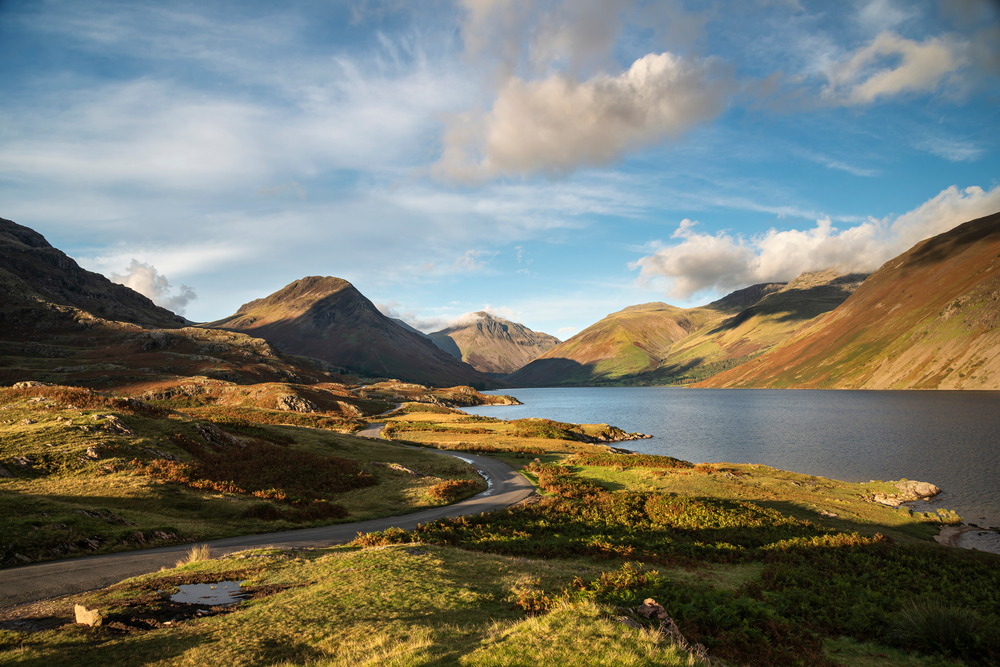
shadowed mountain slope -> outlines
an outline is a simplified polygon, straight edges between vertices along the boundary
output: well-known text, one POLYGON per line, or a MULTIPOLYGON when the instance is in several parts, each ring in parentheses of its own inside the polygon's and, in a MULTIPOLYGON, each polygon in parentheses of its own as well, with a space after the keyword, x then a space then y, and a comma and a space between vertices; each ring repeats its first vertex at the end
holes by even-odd
POLYGON ((429 334, 430 339, 440 348, 484 373, 507 374, 515 372, 559 343, 558 339, 545 333, 535 332, 520 324, 497 318, 485 312, 476 312, 474 320, 429 334))
POLYGON ((85 270, 63 252, 51 246, 41 234, 9 220, 0 219, 0 294, 4 295, 0 309, 0 321, 14 326, 45 322, 51 327, 58 321, 72 320, 77 315, 65 308, 83 311, 99 318, 159 328, 176 328, 185 326, 185 319, 154 304, 151 300, 128 287, 114 283, 99 274, 85 270))
POLYGON ((294 282, 267 297, 244 304, 233 316, 202 326, 241 332, 269 340, 285 352, 316 358, 342 367, 350 372, 369 377, 388 377, 435 386, 471 385, 480 388, 496 386, 497 382, 439 349, 426 337, 408 330, 384 315, 350 283, 340 278, 311 276, 294 282))
POLYGON ((705 381, 698 386, 901 389, 1000 389, 1000 213, 962 224, 948 232, 926 240, 885 264, 837 309, 797 332, 792 338, 758 358, 705 381))

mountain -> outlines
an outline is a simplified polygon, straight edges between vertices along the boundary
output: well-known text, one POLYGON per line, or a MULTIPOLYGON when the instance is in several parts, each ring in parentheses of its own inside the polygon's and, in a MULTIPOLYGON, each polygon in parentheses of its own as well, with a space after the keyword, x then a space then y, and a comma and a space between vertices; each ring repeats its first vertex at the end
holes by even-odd
POLYGON ((624 377, 646 372, 659 367, 665 359, 671 345, 712 320, 720 317, 721 312, 708 308, 683 309, 657 302, 633 306, 612 314, 551 349, 509 377, 508 381, 516 386, 580 385, 619 381, 624 377))
POLYGON ((533 331, 523 325, 493 316, 485 312, 476 312, 470 321, 429 334, 430 339, 440 348, 484 373, 507 375, 515 372, 560 342, 557 338, 547 334, 533 331))
POLYGON ((18 328, 31 322, 50 328, 74 321, 82 311, 98 318, 159 328, 176 328, 185 326, 186 320, 170 311, 155 305, 150 299, 127 287, 112 282, 102 275, 85 270, 63 252, 51 246, 42 235, 31 229, 0 217, 0 294, 4 295, 0 309, 0 323, 18 328))
POLYGON ((670 348, 667 358, 659 368, 634 378, 637 384, 682 384, 702 380, 756 357, 782 342, 812 319, 834 309, 846 300, 866 278, 867 274, 843 274, 829 270, 803 274, 787 284, 757 285, 731 294, 707 306, 714 309, 739 309, 736 314, 710 323, 677 342, 670 348))
POLYGON ((285 352, 316 358, 344 368, 349 372, 369 377, 387 377, 435 386, 469 385, 480 388, 497 386, 497 382, 441 350, 421 334, 410 331, 384 315, 350 283, 339 278, 311 276, 296 281, 268 296, 243 305, 230 317, 200 326, 241 332, 266 339, 285 352))
POLYGON ((919 244, 880 267, 837 309, 797 332, 790 339, 756 359, 708 379, 698 386, 897 389, 1000 389, 1000 213, 968 222, 919 244))

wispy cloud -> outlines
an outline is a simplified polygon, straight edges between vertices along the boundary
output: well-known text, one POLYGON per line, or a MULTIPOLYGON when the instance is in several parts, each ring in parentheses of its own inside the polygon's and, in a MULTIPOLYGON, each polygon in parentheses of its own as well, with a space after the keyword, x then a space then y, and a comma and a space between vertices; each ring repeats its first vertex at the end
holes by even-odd
POLYGON ((931 137, 916 143, 916 147, 953 162, 969 162, 977 160, 984 155, 985 149, 971 143, 952 140, 939 137, 931 137))

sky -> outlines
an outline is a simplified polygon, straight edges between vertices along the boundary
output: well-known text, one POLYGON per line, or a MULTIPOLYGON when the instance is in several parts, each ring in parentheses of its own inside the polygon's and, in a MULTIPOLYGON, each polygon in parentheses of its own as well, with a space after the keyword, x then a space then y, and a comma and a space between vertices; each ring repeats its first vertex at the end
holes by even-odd
POLYGON ((348 279, 383 311, 429 333, 481 309, 564 339, 628 305, 657 301, 690 308, 754 283, 784 281, 813 270, 871 271, 923 239, 1000 208, 1000 3, 983 0, 750 0, 719 2, 598 0, 320 1, 0 0, 0 216, 33 228, 85 268, 102 273, 196 322, 216 321, 306 275, 328 275, 348 279))

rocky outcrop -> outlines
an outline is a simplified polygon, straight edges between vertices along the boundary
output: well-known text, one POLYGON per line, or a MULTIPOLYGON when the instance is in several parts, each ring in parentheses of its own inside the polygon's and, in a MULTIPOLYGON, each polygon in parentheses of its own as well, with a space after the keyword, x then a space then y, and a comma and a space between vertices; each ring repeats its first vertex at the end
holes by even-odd
POLYGON ((942 491, 935 485, 930 483, 907 480, 902 480, 890 483, 900 491, 896 494, 889 494, 878 492, 872 494, 865 499, 875 503, 898 508, 902 503, 927 499, 937 495, 942 491))
POLYGON ((291 394, 285 394, 277 397, 276 401, 277 409, 285 411, 304 413, 311 413, 319 411, 316 404, 302 397, 291 394))

